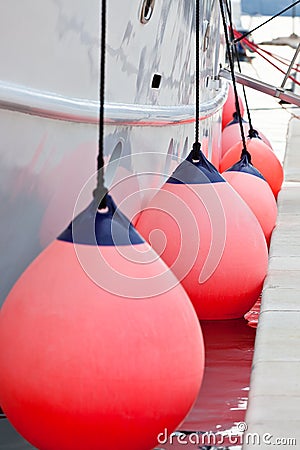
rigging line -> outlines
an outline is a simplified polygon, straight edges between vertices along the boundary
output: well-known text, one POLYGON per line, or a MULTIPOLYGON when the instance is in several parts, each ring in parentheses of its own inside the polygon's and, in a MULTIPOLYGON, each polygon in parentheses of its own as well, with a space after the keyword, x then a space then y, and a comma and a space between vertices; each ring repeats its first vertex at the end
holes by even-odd
MULTIPOLYGON (((249 48, 249 49, 254 51, 255 52, 264 59, 275 68, 279 71, 284 74, 286 74, 286 72, 274 63, 263 54, 263 52, 267 54, 274 59, 277 60, 273 55, 258 46, 250 41, 246 39, 246 44, 249 48)), ((300 83, 297 79, 290 75, 287 77, 295 83, 295 84, 300 85, 300 83)), ((293 68, 296 72, 300 71, 294 67, 293 68)), ((284 64, 283 62, 279 61, 280 63, 284 64)))
MULTIPOLYGON (((274 63, 267 58, 262 52, 261 49, 256 48, 254 47, 249 43, 248 45, 250 49, 252 49, 265 60, 276 69, 283 74, 286 74, 286 71, 285 71, 279 67, 274 63)), ((300 82, 294 77, 290 75, 289 74, 289 79, 293 81, 295 84, 300 85, 300 82)))
MULTIPOLYGON (((258 49, 274 59, 280 63, 286 66, 289 66, 290 64, 291 63, 285 61, 288 61, 282 58, 281 60, 280 57, 276 56, 272 53, 260 47, 257 47, 258 49)), ((300 72, 299 65, 297 62, 294 66, 293 64, 292 70, 299 73, 300 72)))
POLYGON ((195 64, 196 62, 195 69, 196 73, 195 74, 195 84, 196 82, 195 91, 196 108, 195 115, 195 141, 193 145, 193 160, 198 161, 200 152, 201 146, 199 139, 199 129, 200 107, 200 0, 196 0, 195 15, 195 30, 196 34, 195 41, 195 53, 196 59, 195 64))
MULTIPOLYGON (((254 129, 252 123, 251 115, 247 97, 246 92, 245 86, 243 85, 242 87, 245 103, 247 114, 249 125, 249 137, 256 137, 257 133, 254 129)), ((234 33, 232 17, 232 7, 231 0, 225 0, 225 3, 229 19, 230 29, 231 39, 233 43, 234 41, 234 33)), ((238 67, 240 73, 242 73, 237 46, 236 44, 233 44, 233 46, 237 63, 238 67)))
POLYGON ((226 20, 223 0, 219 0, 222 19, 224 31, 229 62, 230 66, 231 74, 233 85, 234 92, 236 105, 236 109, 238 117, 243 146, 242 155, 247 155, 249 159, 249 162, 251 162, 251 156, 246 147, 246 142, 241 113, 238 96, 236 81, 234 69, 234 64, 233 55, 232 55, 230 42, 226 20))
POLYGON ((106 198, 107 190, 104 184, 104 124, 104 113, 105 91, 105 64, 106 42, 106 0, 102 0, 101 15, 101 32, 100 55, 100 84, 99 88, 100 94, 99 119, 99 134, 98 145, 97 168, 97 186, 93 193, 95 199, 98 203, 98 209, 102 209, 106 208, 106 198))
MULTIPOLYGON (((246 37, 243 42, 239 43, 243 46, 247 46, 251 49, 250 50, 256 51, 252 49, 258 49, 271 57, 282 64, 288 66, 290 65, 290 61, 287 59, 281 56, 267 50, 263 48, 257 44, 248 40, 246 37), (250 47, 251 45, 253 48, 251 48, 250 47)), ((299 65, 299 63, 297 63, 293 66, 293 70, 300 73, 300 69, 298 69, 299 65)), ((241 33, 234 29, 234 33, 235 37, 237 37, 241 36, 241 33)))
POLYGON ((300 43, 299 43, 292 59, 289 66, 282 83, 281 85, 281 89, 283 89, 284 88, 287 81, 290 76, 291 72, 293 69, 294 63, 295 63, 300 51, 300 43))
MULTIPOLYGON (((246 37, 240 44, 245 47, 249 47, 251 51, 255 51, 255 49, 258 49, 265 54, 270 56, 281 64, 288 66, 290 62, 289 61, 289 60, 267 50, 258 45, 253 42, 249 41, 246 37)), ((235 30, 234 31, 235 38, 241 36, 241 33, 240 33, 235 30)), ((294 70, 300 70, 295 67, 294 70)), ((299 65, 298 63, 297 66, 299 65)))
POLYGON ((240 37, 239 38, 234 40, 235 45, 237 43, 246 37, 250 34, 257 30, 271 21, 279 16, 283 14, 290 9, 299 3, 300 3, 300 0, 297 0, 297 1, 293 3, 289 6, 285 8, 267 20, 261 24, 249 31, 245 33, 240 37))
MULTIPOLYGON (((281 58, 266 50, 260 47, 258 47, 260 51, 264 52, 266 54, 274 59, 280 63, 286 66, 288 66, 290 65, 289 62, 285 62, 288 61, 283 58, 281 58)), ((293 67, 292 70, 296 72, 300 72, 299 65, 297 62, 293 67)))
POLYGON ((251 57, 246 54, 247 46, 245 42, 243 41, 241 42, 240 43, 240 44, 243 49, 244 50, 246 59, 248 63, 252 64, 251 57))

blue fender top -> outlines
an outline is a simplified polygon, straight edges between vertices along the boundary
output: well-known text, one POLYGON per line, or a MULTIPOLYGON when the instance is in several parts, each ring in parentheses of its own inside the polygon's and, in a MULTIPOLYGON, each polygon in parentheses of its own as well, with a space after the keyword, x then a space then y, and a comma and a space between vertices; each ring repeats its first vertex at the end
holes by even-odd
POLYGON ((247 154, 243 154, 240 160, 228 169, 227 168, 226 172, 233 171, 247 173, 258 177, 266 181, 262 174, 252 165, 247 154))
POLYGON ((97 204, 94 199, 90 205, 77 216, 73 220, 66 229, 59 235, 58 240, 72 243, 88 245, 110 246, 133 245, 140 244, 145 242, 128 219, 116 206, 111 196, 107 194, 106 201, 108 211, 103 213, 97 210, 97 204))
POLYGON ((213 183, 226 182, 225 180, 218 171, 212 163, 210 163, 203 153, 200 150, 199 161, 195 162, 193 160, 193 150, 187 157, 176 169, 171 176, 167 181, 167 183, 178 184, 208 184, 213 183))
MULTIPOLYGON (((233 117, 233 120, 228 123, 225 128, 232 126, 230 125, 238 124, 239 122, 238 116, 236 112, 233 115, 234 119, 233 117)), ((245 123, 247 123, 246 120, 245 121, 242 117, 242 122, 245 123)))

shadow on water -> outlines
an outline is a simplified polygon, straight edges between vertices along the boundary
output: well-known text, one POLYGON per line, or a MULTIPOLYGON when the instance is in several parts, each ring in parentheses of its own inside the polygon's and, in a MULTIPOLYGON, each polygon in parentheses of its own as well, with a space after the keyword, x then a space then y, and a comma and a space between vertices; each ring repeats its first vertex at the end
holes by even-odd
MULTIPOLYGON (((180 428, 188 437, 190 432, 202 432, 223 433, 227 436, 230 432, 235 433, 237 424, 244 421, 247 404, 251 365, 253 356, 255 334, 256 330, 248 326, 244 319, 217 321, 201 321, 206 350, 206 368, 202 387, 194 407, 180 428)), ((0 450, 22 450, 33 449, 33 447, 17 434, 6 419, 0 419, 0 450)), ((157 448, 168 450, 183 449, 183 444, 178 443, 178 440, 174 439, 172 444, 168 443, 160 443, 157 448)), ((211 446, 203 447, 189 441, 184 446, 185 450, 204 448, 209 449, 211 446)), ((228 445, 226 438, 223 445, 228 445)), ((218 445, 218 448, 227 448, 218 445)))

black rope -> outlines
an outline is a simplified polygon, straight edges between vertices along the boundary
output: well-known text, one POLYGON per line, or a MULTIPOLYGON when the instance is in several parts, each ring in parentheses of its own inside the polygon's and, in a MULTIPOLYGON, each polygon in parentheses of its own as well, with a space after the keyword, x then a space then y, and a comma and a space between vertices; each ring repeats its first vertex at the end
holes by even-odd
POLYGON ((297 0, 297 1, 293 3, 289 6, 285 8, 258 26, 251 30, 243 34, 238 38, 234 40, 235 45, 237 43, 246 37, 250 34, 257 30, 271 21, 279 16, 283 14, 287 11, 292 8, 300 2, 300 0, 297 0))
POLYGON ((99 118, 99 133, 98 146, 97 169, 97 186, 93 193, 95 199, 98 204, 98 209, 104 209, 106 206, 106 198, 107 190, 104 184, 104 156, 103 158, 104 150, 104 113, 105 91, 105 64, 106 42, 106 0, 102 0, 101 23, 101 33, 100 56, 100 95, 99 118))
POLYGON ((196 60, 195 73, 195 84, 196 82, 195 91, 196 92, 195 99, 196 106, 195 119, 195 141, 193 145, 193 160, 198 161, 200 156, 201 145, 199 139, 199 130, 200 108, 200 0, 196 0, 195 17, 196 44, 195 45, 196 60))
MULTIPOLYGON (((232 18, 232 11, 231 0, 226 0, 225 4, 226 4, 227 13, 229 18, 230 30, 231 39, 233 46, 238 67, 240 73, 242 73, 239 55, 236 43, 234 41, 233 23, 232 18)), ((245 87, 246 86, 242 85, 243 94, 246 108, 247 116, 249 124, 249 137, 257 137, 258 135, 257 131, 253 128, 251 115, 245 87)))
POLYGON ((241 112, 238 95, 236 82, 234 68, 234 61, 232 53, 226 20, 224 7, 223 0, 220 0, 220 7, 223 25, 226 43, 226 47, 228 55, 234 92, 235 97, 236 109, 237 114, 239 123, 243 146, 242 155, 247 155, 250 163, 251 161, 251 156, 246 147, 246 142, 241 112))

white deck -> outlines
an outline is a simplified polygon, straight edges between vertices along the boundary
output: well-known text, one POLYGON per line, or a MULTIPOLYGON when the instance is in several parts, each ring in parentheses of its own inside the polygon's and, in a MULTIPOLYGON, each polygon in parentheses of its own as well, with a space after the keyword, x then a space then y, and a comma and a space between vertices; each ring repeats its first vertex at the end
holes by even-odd
MULTIPOLYGON (((268 273, 264 286, 262 301, 262 308, 257 332, 250 388, 249 405, 246 418, 248 429, 247 433, 258 433, 260 440, 260 449, 271 448, 278 448, 280 443, 275 441, 280 438, 281 446, 286 442, 285 448, 300 448, 300 410, 299 406, 300 396, 300 310, 300 120, 294 117, 290 122, 288 131, 287 144, 284 166, 285 172, 285 181, 278 198, 279 213, 276 228, 273 233, 270 251, 270 256, 268 273), (288 441, 290 439, 296 439, 296 441, 288 441)), ((250 437, 249 443, 244 443, 243 450, 259 448, 250 437)))
MULTIPOLYGON (((278 197, 278 218, 271 242, 268 274, 264 286, 261 311, 256 339, 250 386, 249 402, 246 417, 247 430, 244 436, 243 450, 279 448, 300 449, 300 279, 300 111, 288 105, 280 106, 277 100, 248 89, 249 102, 251 107, 253 124, 260 128, 272 142, 274 150, 279 158, 284 161, 285 181, 278 197)), ((249 75, 280 86, 283 76, 259 57, 255 57, 251 65, 243 62, 243 71, 249 75)), ((292 31, 291 18, 279 18, 253 35, 256 42, 281 36, 289 36, 292 31)), ((291 59, 294 51, 291 47, 269 46, 268 50, 291 59)), ((245 18, 245 28, 255 26, 267 18, 258 16, 257 18, 245 18)), ((295 31, 300 34, 299 18, 297 18, 295 31)))

